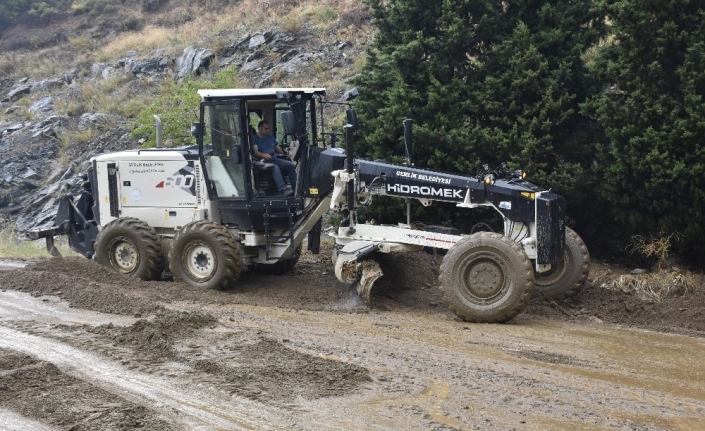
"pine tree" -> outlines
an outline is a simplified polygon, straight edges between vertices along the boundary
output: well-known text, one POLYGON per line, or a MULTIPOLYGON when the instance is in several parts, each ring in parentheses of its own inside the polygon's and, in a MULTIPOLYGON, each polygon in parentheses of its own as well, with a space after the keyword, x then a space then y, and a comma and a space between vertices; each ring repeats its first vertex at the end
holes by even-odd
POLYGON ((686 236, 681 253, 693 252, 691 259, 705 251, 705 230, 702 223, 705 210, 705 72, 705 4, 702 0, 624 1, 609 0, 603 3, 613 27, 614 39, 601 50, 595 68, 608 87, 588 105, 597 115, 607 138, 607 144, 602 147, 600 166, 604 175, 602 191, 605 197, 612 205, 617 222, 628 229, 630 234, 663 235, 679 232, 686 236))
POLYGON ((473 174, 485 163, 496 165, 503 161, 513 162, 513 167, 528 167, 537 181, 575 198, 585 188, 586 170, 593 160, 590 135, 595 125, 580 113, 579 104, 597 91, 581 56, 605 34, 604 21, 591 1, 569 2, 559 1, 419 0, 368 0, 378 32, 368 54, 368 64, 356 82, 362 93, 358 105, 362 130, 360 152, 369 157, 384 157, 397 162, 402 160, 403 149, 401 122, 406 116, 414 119, 415 164, 428 168, 473 174))

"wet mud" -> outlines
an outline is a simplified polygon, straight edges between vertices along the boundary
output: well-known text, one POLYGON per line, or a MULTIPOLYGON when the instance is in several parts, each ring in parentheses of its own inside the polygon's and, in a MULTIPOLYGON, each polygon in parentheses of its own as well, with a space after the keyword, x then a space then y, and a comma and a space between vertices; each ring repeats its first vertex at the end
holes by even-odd
POLYGON ((0 348, 0 403, 4 408, 16 411, 20 415, 38 420, 45 424, 68 430, 103 430, 107 429, 122 430, 169 430, 173 429, 168 422, 158 417, 153 411, 117 396, 101 388, 66 374, 53 364, 36 359, 28 355, 0 348))
POLYGON ((459 321, 444 305, 436 288, 441 257, 423 253, 382 256, 378 261, 385 275, 376 282, 369 305, 347 286, 336 281, 326 245, 319 256, 305 252, 295 270, 280 276, 245 271, 237 287, 226 291, 196 290, 174 281, 142 282, 119 275, 83 258, 57 258, 29 263, 23 268, 5 267, 0 278, 0 417, 9 429, 114 430, 131 429, 219 429, 544 430, 583 429, 698 430, 705 421, 705 374, 698 365, 705 356, 705 289, 697 286, 658 302, 632 294, 598 287, 596 274, 577 297, 564 300, 532 299, 524 313, 506 325, 477 325, 459 321))

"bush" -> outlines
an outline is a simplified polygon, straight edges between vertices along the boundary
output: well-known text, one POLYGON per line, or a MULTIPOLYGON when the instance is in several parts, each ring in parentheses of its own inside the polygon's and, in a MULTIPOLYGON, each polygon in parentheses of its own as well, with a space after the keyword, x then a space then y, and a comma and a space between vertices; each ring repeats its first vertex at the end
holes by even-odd
POLYGON ((142 7, 143 11, 148 12, 152 12, 156 11, 159 7, 161 3, 161 0, 142 0, 142 7))
POLYGON ((165 146, 177 146, 192 143, 192 138, 189 132, 191 123, 197 119, 200 99, 197 93, 198 89, 215 88, 238 88, 240 84, 237 77, 237 69, 230 68, 217 73, 213 81, 208 81, 204 79, 188 79, 180 85, 172 81, 165 83, 160 91, 161 96, 140 112, 134 122, 131 138, 136 140, 146 138, 145 147, 153 147, 156 143, 156 136, 153 115, 158 115, 162 122, 162 133, 165 146))
POLYGON ((47 22, 50 21, 58 15, 59 13, 56 8, 50 5, 45 2, 41 2, 33 5, 29 11, 29 14, 38 18, 43 22, 47 22))

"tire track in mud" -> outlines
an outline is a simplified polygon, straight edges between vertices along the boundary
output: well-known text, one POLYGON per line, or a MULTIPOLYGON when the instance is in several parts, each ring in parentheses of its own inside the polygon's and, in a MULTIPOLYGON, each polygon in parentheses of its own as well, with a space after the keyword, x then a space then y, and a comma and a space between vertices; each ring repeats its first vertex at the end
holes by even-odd
POLYGON ((92 353, 88 353, 59 342, 0 326, 0 347, 22 353, 45 362, 60 369, 65 374, 96 386, 141 406, 145 406, 168 418, 170 422, 178 424, 177 428, 186 428, 234 430, 261 430, 292 429, 291 421, 283 415, 272 411, 271 405, 266 407, 252 401, 235 397, 221 397, 206 390, 170 383, 150 375, 132 371, 92 353))
MULTIPOLYGON (((583 423, 599 428, 654 430, 672 429, 689 430, 701 429, 705 393, 699 383, 704 377, 687 372, 688 365, 701 357, 704 345, 699 339, 624 329, 527 321, 514 325, 474 325, 417 314, 401 313, 341 314, 239 306, 233 327, 245 322, 250 332, 267 331, 270 337, 289 340, 292 347, 299 350, 329 355, 364 366, 372 371, 375 382, 373 391, 353 397, 345 403, 346 412, 342 415, 336 400, 320 399, 306 404, 311 417, 332 422, 361 417, 385 429, 420 429, 418 422, 433 419, 426 429, 443 426, 464 429, 472 424, 481 429, 569 429, 583 423)), ((219 315, 217 307, 206 307, 204 311, 219 315)), ((232 307, 221 311, 233 315, 232 307)), ((359 421, 353 428, 364 429, 359 421)))

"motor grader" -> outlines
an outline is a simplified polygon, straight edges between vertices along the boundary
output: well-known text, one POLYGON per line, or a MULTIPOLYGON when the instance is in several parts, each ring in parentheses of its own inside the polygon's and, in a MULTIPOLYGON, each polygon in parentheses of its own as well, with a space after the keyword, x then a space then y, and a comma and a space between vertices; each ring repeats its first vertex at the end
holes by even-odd
MULTIPOLYGON (((447 250, 440 268, 439 284, 445 304, 463 320, 477 322, 507 322, 523 310, 535 289, 552 298, 576 292, 586 280, 589 258, 586 247, 576 233, 564 226, 565 202, 561 196, 526 181, 523 174, 500 169, 471 176, 436 172, 413 167, 355 158, 353 146, 357 119, 352 109, 347 110, 349 124, 344 128, 346 150, 323 145, 323 106, 327 103, 324 88, 276 88, 200 90, 199 120, 190 126, 196 145, 178 148, 140 149, 93 156, 81 196, 61 198, 53 228, 30 232, 32 238, 46 238, 48 250, 55 253, 53 237, 67 234, 72 249, 122 273, 145 280, 158 279, 166 268, 176 279, 196 288, 226 288, 234 285, 245 268, 262 268, 279 273, 295 266, 307 236, 309 249, 319 250, 322 215, 331 210, 342 213, 347 219, 330 234, 335 240, 333 259, 337 279, 353 286, 368 300, 372 284, 382 274, 373 257, 378 253, 417 252, 427 247, 447 250), (449 202, 469 210, 480 207, 494 208, 504 220, 504 233, 480 232, 463 236, 439 227, 425 227, 409 221, 391 226, 358 223, 357 213, 379 195, 395 196, 430 206, 434 201, 449 202), (269 122, 278 141, 289 148, 289 156, 296 162, 297 184, 291 195, 280 195, 272 180, 273 164, 252 157, 254 125, 263 119, 269 122)), ((410 156, 412 122, 405 120, 405 142, 410 156)))

